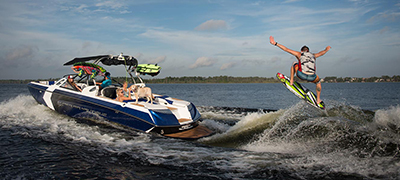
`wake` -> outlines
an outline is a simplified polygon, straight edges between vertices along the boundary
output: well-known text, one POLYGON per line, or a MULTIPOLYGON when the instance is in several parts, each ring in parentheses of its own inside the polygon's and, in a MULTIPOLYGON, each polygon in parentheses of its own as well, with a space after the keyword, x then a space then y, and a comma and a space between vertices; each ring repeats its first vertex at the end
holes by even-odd
MULTIPOLYGON (((217 134, 211 137, 201 139, 201 142, 209 145, 227 147, 245 150, 251 152, 283 154, 291 158, 286 158, 280 159, 281 163, 291 167, 288 168, 300 171, 305 167, 316 167, 321 166, 328 167, 334 171, 345 172, 360 174, 370 177, 392 174, 396 174, 399 169, 396 165, 389 163, 400 159, 400 105, 379 110, 375 112, 362 110, 358 107, 341 103, 330 103, 331 105, 327 110, 328 116, 320 113, 322 112, 306 105, 304 101, 299 103, 287 109, 283 109, 272 112, 252 112, 237 118, 237 122, 233 125, 217 134), (380 165, 386 164, 385 168, 380 165)), ((205 121, 214 121, 210 114, 205 121)))

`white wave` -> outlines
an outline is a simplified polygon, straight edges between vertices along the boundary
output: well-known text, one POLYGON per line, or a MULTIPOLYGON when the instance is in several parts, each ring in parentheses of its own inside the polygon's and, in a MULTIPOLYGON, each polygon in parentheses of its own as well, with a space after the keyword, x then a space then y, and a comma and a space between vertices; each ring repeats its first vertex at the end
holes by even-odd
POLYGON ((112 152, 120 151, 121 152, 130 150, 133 144, 150 141, 148 136, 140 133, 131 140, 127 140, 119 133, 115 132, 107 134, 100 132, 98 126, 90 126, 86 124, 77 123, 74 119, 57 113, 44 106, 39 104, 30 96, 25 95, 21 95, 0 104, 0 112, 1 116, 0 121, 0 125, 4 128, 13 130, 15 134, 19 134, 31 137, 40 138, 45 140, 64 141, 75 143, 82 143, 102 146, 106 149, 112 152))
MULTIPOLYGON (((289 169, 293 169, 294 171, 301 172, 305 169, 310 169, 324 167, 328 167, 331 171, 340 172, 356 173, 368 177, 371 175, 376 176, 392 174, 399 171, 399 164, 387 165, 386 163, 394 160, 390 154, 387 156, 382 156, 373 155, 374 152, 386 150, 378 148, 385 148, 387 143, 400 144, 399 136, 381 130, 383 129, 370 128, 371 124, 364 118, 365 123, 360 123, 347 119, 339 114, 339 116, 329 117, 320 116, 303 110, 299 112, 299 108, 295 106, 289 109, 279 117, 277 121, 271 129, 268 129, 255 140, 239 148, 249 151, 286 154, 292 158, 287 158, 277 159, 278 163, 284 164, 289 169), (304 116, 297 120, 295 116, 304 116), (382 164, 386 164, 383 168, 382 164), (367 158, 362 157, 367 156, 367 158)), ((377 111, 374 119, 375 123, 387 127, 399 127, 400 119, 400 107, 399 106, 377 111)), ((343 114, 364 117, 362 114, 358 115, 357 107, 353 110, 345 108, 346 111, 352 111, 343 114)), ((359 119, 356 116, 351 118, 359 119)))
POLYGON ((263 112, 250 113, 243 117, 235 125, 231 126, 226 130, 216 134, 212 136, 201 139, 201 142, 207 143, 211 143, 217 146, 219 146, 217 142, 231 142, 235 143, 234 140, 239 142, 245 140, 244 136, 256 134, 261 132, 265 129, 270 128, 275 122, 282 112, 281 110, 276 112, 262 113, 263 112))
POLYGON ((315 117, 319 115, 319 111, 316 115, 313 107, 309 108, 304 102, 300 102, 286 110, 281 110, 276 113, 274 118, 276 119, 270 128, 265 129, 263 133, 259 135, 256 140, 245 145, 240 148, 250 151, 261 152, 289 153, 301 152, 299 150, 306 148, 300 143, 292 142, 288 143, 285 141, 285 137, 298 126, 299 123, 305 119, 315 117))
POLYGON ((375 113, 374 120, 375 123, 379 125, 384 126, 391 129, 400 130, 400 105, 396 105, 398 106, 392 106, 386 109, 377 110, 375 113))
POLYGON ((265 113, 251 113, 244 117, 237 123, 226 132, 229 133, 244 131, 248 131, 247 130, 262 126, 266 124, 270 125, 271 124, 275 122, 277 116, 279 116, 281 111, 277 112, 265 113))

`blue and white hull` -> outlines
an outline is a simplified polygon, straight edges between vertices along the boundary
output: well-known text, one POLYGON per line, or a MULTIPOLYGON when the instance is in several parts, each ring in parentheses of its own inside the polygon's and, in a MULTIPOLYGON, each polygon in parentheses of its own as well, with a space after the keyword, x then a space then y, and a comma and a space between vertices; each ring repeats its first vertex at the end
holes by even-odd
POLYGON ((98 89, 95 85, 91 86, 83 84, 82 92, 63 87, 67 79, 63 78, 56 82, 50 81, 34 82, 28 83, 28 89, 37 102, 44 105, 57 112, 74 118, 100 120, 106 120, 140 131, 148 133, 153 132, 172 137, 188 139, 195 139, 210 135, 212 132, 206 128, 198 125, 201 115, 193 104, 189 102, 164 96, 154 94, 154 103, 148 103, 142 100, 138 103, 130 102, 120 102, 113 99, 98 94, 98 89))

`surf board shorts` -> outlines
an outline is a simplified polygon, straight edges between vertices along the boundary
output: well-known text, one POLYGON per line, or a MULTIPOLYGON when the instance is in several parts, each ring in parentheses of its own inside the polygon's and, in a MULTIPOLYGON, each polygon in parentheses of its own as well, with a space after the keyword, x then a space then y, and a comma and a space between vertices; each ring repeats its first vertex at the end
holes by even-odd
MULTIPOLYGON (((309 75, 306 74, 302 72, 301 71, 297 70, 296 74, 300 79, 315 83, 319 83, 320 81, 320 80, 319 76, 315 74, 309 75)), ((298 69, 298 64, 297 62, 293 64, 293 66, 296 70, 296 68, 298 69)))

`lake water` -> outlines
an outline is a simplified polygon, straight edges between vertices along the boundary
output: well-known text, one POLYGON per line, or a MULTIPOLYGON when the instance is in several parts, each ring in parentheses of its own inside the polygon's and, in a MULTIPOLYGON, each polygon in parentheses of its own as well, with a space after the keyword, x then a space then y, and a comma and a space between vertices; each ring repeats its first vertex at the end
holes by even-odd
MULTIPOLYGON (((300 100, 280 84, 147 84, 156 93, 190 101, 197 106, 202 115, 202 124, 215 131, 215 135, 195 141, 187 141, 136 132, 111 124, 79 120, 58 114, 39 104, 31 97, 25 85, 0 84, 0 177, 4 179, 400 179, 400 83, 343 83, 331 84, 323 83, 321 97, 327 105, 328 116, 300 100)), ((305 84, 309 88, 315 92, 315 84, 305 84)))

